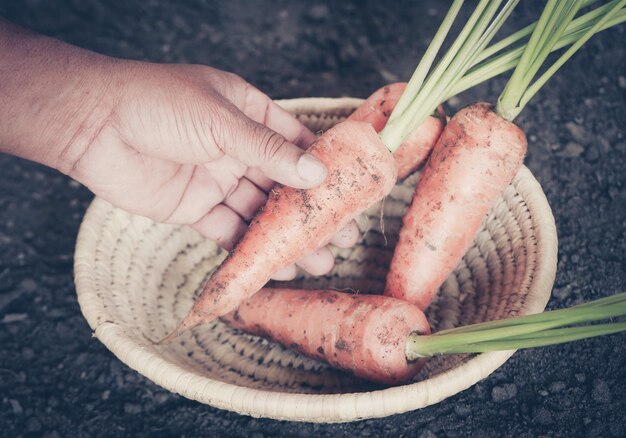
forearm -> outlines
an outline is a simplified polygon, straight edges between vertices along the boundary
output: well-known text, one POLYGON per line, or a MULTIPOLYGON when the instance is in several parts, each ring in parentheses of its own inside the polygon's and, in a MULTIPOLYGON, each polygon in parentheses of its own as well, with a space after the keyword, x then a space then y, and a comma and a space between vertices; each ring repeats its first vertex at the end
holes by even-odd
POLYGON ((67 173, 90 141, 113 111, 120 80, 120 69, 112 68, 118 61, 56 40, 29 32, 0 19, 0 151, 16 155, 51 166, 67 173))

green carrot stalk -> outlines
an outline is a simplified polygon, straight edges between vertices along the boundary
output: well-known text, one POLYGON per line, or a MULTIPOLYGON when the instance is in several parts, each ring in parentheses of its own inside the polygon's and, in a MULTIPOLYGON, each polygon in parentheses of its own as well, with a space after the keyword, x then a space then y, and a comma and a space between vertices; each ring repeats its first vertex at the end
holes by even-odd
POLYGON ((419 358, 445 354, 476 353, 537 347, 551 345, 626 331, 626 322, 612 322, 601 324, 578 326, 571 327, 576 324, 589 323, 626 316, 626 291, 613 296, 564 309, 477 324, 446 330, 430 335, 411 334, 406 347, 407 359, 412 360, 419 358))
POLYGON ((428 74, 437 52, 440 48, 463 2, 458 0, 453 4, 440 27, 431 46, 417 68, 407 87, 385 127, 380 134, 383 143, 393 152, 398 148, 406 136, 424 121, 444 99, 453 85, 476 63, 476 59, 489 43, 513 11, 519 0, 508 0, 501 9, 502 0, 481 0, 463 28, 449 49, 432 71, 428 74))
POLYGON ((529 101, 539 90, 574 53, 586 42, 612 20, 618 17, 626 4, 626 0, 614 0, 602 7, 601 12, 594 23, 584 31, 574 43, 535 80, 535 77, 550 53, 556 45, 582 4, 582 0, 549 0, 536 26, 516 68, 499 99, 496 112, 506 119, 512 121, 522 110, 529 101))
POLYGON ((513 120, 529 100, 556 71, 570 57, 594 34, 626 21, 626 11, 622 1, 616 0, 598 6, 574 19, 579 10, 599 1, 597 0, 550 0, 539 20, 488 47, 487 45, 509 16, 518 2, 509 0, 495 15, 501 1, 481 1, 447 52, 433 70, 432 65, 462 5, 463 0, 455 0, 414 73, 384 129, 380 133, 383 141, 393 152, 408 134, 422 124, 427 117, 432 114, 441 103, 455 95, 509 70, 516 69, 499 100, 498 111, 508 120, 513 120), (532 84, 530 83, 551 52, 570 47, 552 66, 549 70, 532 84), (518 47, 510 47, 530 36, 530 40, 518 47), (511 109, 514 101, 518 101, 517 109, 511 109))

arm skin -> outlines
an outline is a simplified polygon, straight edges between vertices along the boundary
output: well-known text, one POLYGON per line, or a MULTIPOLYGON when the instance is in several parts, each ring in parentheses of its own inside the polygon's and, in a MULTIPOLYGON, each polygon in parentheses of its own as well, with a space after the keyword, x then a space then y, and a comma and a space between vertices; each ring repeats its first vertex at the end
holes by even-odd
MULTIPOLYGON (((247 229, 247 222, 264 203, 274 181, 300 188, 311 188, 322 182, 326 175, 324 165, 303 151, 315 138, 311 132, 264 94, 236 75, 199 65, 155 64, 111 58, 27 31, 0 19, 0 151, 44 164, 60 171, 82 183, 97 195, 126 210, 160 222, 186 224, 230 250, 247 229)), ((321 275, 332 269, 333 257, 328 248, 323 248, 297 263, 312 274, 321 275)), ((359 237, 358 227, 353 223, 335 237, 331 243, 344 248, 353 245, 359 237)), ((297 273, 294 265, 277 272, 276 279, 290 279, 297 273)))

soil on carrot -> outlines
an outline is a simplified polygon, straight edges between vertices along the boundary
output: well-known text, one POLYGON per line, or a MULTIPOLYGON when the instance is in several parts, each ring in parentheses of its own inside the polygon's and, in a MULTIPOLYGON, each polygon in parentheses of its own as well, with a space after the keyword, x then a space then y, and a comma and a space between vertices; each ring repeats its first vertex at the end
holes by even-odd
MULTIPOLYGON (((0 281, 0 436, 64 437, 69 436, 206 436, 215 430, 227 437, 299 436, 340 437, 364 436, 481 437, 587 436, 618 437, 626 432, 626 334, 518 353, 487 379, 438 405, 389 418, 337 425, 302 424, 250 418, 196 403, 162 389, 118 361, 98 340, 94 339, 78 308, 72 277, 73 250, 80 220, 92 198, 88 191, 54 171, 18 159, 0 155, 0 281)), ((187 2, 25 0, 0 2, 0 15, 30 28, 109 55, 154 61, 203 63, 240 74, 273 97, 336 96, 365 96, 386 83, 407 80, 447 9, 439 0, 382 2, 269 1, 265 2, 196 0, 187 2)), ((599 34, 539 93, 516 122, 525 130, 530 144, 526 163, 543 186, 555 215, 559 234, 559 265, 551 307, 563 307, 621 290, 626 285, 624 220, 626 148, 623 119, 626 108, 624 28, 599 34)), ((467 103, 495 99, 505 82, 499 79, 456 98, 445 108, 450 115, 467 103)), ((503 34, 537 16, 541 2, 522 2, 503 34)))

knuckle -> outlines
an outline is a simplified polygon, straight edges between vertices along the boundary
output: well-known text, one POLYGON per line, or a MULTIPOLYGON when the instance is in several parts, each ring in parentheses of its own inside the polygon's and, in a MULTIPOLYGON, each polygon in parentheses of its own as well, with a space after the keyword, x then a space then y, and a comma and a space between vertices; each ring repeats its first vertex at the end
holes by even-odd
POLYGON ((256 128, 260 131, 260 139, 258 143, 258 152, 259 158, 265 162, 271 162, 279 160, 284 157, 287 152, 287 141, 279 134, 263 127, 256 128))

